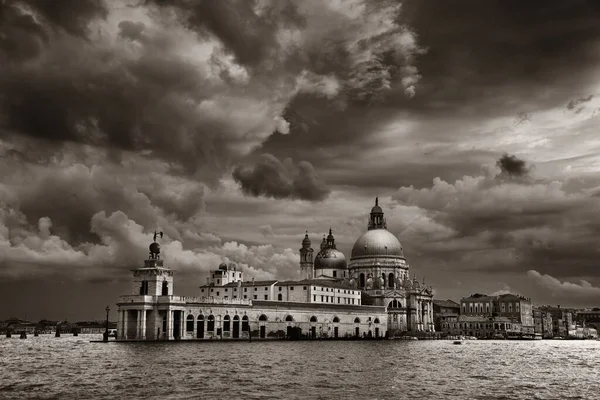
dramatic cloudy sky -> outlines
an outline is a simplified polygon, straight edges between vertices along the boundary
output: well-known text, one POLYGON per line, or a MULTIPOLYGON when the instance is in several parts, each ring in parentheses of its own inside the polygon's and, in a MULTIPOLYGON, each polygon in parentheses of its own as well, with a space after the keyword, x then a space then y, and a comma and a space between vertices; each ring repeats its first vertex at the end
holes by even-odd
POLYGON ((194 296, 210 270, 223 261, 238 263, 249 277, 286 279, 298 277, 298 248, 306 230, 317 248, 323 233, 332 226, 340 249, 348 255, 354 241, 366 228, 367 213, 378 195, 390 228, 401 240, 413 273, 435 287, 436 297, 457 299, 475 292, 496 293, 510 291, 527 295, 539 304, 600 306, 600 136, 600 1, 425 0, 389 1, 344 0, 169 1, 153 0, 0 0, 0 317, 84 319, 102 317, 104 307, 130 291, 130 269, 142 265, 153 230, 164 230, 163 258, 176 272, 176 292, 194 296))

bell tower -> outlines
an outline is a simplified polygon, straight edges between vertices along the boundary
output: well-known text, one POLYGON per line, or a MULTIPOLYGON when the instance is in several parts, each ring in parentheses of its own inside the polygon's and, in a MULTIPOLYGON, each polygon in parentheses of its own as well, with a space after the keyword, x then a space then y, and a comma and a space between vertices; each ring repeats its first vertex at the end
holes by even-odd
POLYGON ((173 271, 169 268, 165 268, 162 259, 160 259, 160 245, 156 242, 157 236, 163 237, 163 232, 154 232, 153 241, 149 247, 149 255, 148 259, 144 260, 144 267, 132 270, 133 274, 133 282, 132 295, 158 296, 173 295, 173 271))
POLYGON ((308 230, 302 242, 302 248, 299 250, 300 254, 300 260, 301 274, 303 279, 312 279, 314 276, 314 258, 313 260, 314 251, 311 247, 311 241, 308 235, 308 230))
POLYGON ((387 229, 387 225, 382 208, 378 204, 378 197, 376 197, 375 202, 375 206, 371 210, 369 222, 368 226, 368 230, 379 229, 387 229))

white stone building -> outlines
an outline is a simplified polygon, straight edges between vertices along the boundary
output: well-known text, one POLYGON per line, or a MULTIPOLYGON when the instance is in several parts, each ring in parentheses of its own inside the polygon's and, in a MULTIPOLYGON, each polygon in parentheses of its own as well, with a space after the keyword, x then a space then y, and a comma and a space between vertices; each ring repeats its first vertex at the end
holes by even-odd
POLYGON ((165 266, 160 258, 160 246, 155 242, 150 245, 150 257, 145 262, 144 267, 133 270, 134 282, 132 294, 121 296, 118 308, 117 340, 157 340, 250 339, 250 333, 253 339, 294 337, 327 338, 360 337, 384 337, 386 333, 386 307, 361 305, 361 292, 342 283, 328 280, 308 279, 296 281, 243 281, 243 273, 235 268, 224 264, 210 273, 207 285, 200 287, 200 297, 173 296, 173 271, 165 266))

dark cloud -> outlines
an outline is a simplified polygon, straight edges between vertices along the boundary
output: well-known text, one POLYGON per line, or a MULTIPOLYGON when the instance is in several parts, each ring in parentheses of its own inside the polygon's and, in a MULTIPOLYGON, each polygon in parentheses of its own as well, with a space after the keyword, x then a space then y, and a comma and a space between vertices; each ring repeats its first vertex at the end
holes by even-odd
POLYGON ((518 158, 514 155, 509 155, 505 153, 496 163, 497 167, 500 168, 501 173, 513 177, 521 177, 526 176, 529 172, 529 168, 524 160, 518 158))
POLYGON ((590 95, 586 97, 577 98, 579 99, 569 101, 569 102, 566 107, 568 111, 572 111, 577 114, 581 112, 582 111, 584 107, 582 105, 591 101, 594 97, 594 95, 590 95))
POLYGON ((271 154, 264 154, 253 164, 238 165, 233 172, 233 177, 240 185, 244 193, 254 196, 264 196, 268 197, 298 199, 313 201, 323 201, 331 191, 319 177, 310 162, 302 161, 295 165, 291 158, 287 158, 282 162, 271 154))
POLYGON ((210 183, 216 183, 223 172, 276 131, 287 133, 287 123, 281 114, 298 94, 344 103, 348 99, 370 96, 387 91, 393 86, 391 75, 412 92, 419 77, 413 62, 419 50, 411 30, 394 22, 401 8, 391 1, 372 5, 357 0, 357 7, 364 10, 370 18, 364 19, 360 13, 347 13, 341 5, 309 2, 299 10, 293 2, 276 2, 262 6, 253 2, 157 2, 148 14, 137 14, 145 20, 118 19, 119 8, 106 8, 103 2, 85 1, 46 2, 34 1, 18 8, 3 2, 2 28, 5 32, 1 44, 5 56, 18 55, 0 67, 0 127, 21 134, 62 143, 72 141, 126 151, 144 151, 180 166, 185 173, 195 175, 210 183), (321 24, 325 18, 339 23, 329 26, 321 24), (385 26, 375 20, 380 17, 388 21, 385 26), (364 59, 375 65, 365 65, 364 59))
POLYGON ((192 29, 199 31, 203 36, 212 35, 216 36, 235 57, 240 64, 250 66, 255 66, 264 62, 270 57, 278 57, 276 53, 281 51, 276 38, 280 25, 292 28, 302 28, 303 17, 299 15, 294 4, 286 0, 278 2, 269 7, 259 16, 256 11, 257 3, 253 1, 236 0, 215 2, 202 0, 193 2, 182 0, 177 1, 149 0, 146 4, 156 4, 160 6, 172 8, 179 12, 180 17, 184 24, 192 29))
POLYGON ((107 17, 108 13, 107 5, 104 0, 60 0, 60 2, 56 2, 41 0, 16 0, 16 4, 20 3, 32 9, 36 14, 47 22, 55 29, 63 29, 68 33, 72 35, 86 37, 89 33, 89 26, 90 22, 98 19, 103 19, 107 17))
POLYGON ((0 24, 3 33, 0 37, 0 60, 4 63, 24 61, 38 55, 48 39, 48 37, 42 27, 37 23, 32 15, 26 13, 13 2, 3 1, 0 4, 0 24))
POLYGON ((407 107, 426 110, 427 114, 436 113, 450 114, 459 112, 463 115, 514 113, 513 99, 518 96, 521 107, 529 104, 535 107, 564 104, 566 95, 578 93, 587 86, 590 75, 595 72, 599 56, 595 50, 600 37, 600 28, 596 22, 600 16, 600 4, 593 0, 580 0, 569 2, 557 0, 524 2, 513 0, 442 2, 434 0, 408 0, 403 2, 403 16, 419 34, 419 43, 429 51, 419 58, 419 70, 425 78, 413 102, 403 102, 407 107), (563 89, 551 92, 545 89, 558 86, 563 89))

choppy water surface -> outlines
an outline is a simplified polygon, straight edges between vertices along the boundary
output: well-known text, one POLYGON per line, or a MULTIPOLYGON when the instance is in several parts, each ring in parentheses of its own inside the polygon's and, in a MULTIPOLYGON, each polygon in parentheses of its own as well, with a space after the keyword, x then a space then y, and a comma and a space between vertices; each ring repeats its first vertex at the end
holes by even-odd
POLYGON ((525 342, 503 341, 468 341, 461 345, 453 345, 451 341, 306 341, 302 342, 120 343, 89 343, 99 335, 64 336, 60 338, 44 335, 39 337, 0 339, 0 398, 18 399, 27 398, 153 398, 176 399, 182 398, 307 399, 584 399, 597 398, 600 386, 600 341, 545 341, 525 342))

